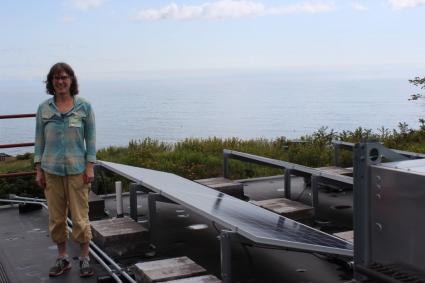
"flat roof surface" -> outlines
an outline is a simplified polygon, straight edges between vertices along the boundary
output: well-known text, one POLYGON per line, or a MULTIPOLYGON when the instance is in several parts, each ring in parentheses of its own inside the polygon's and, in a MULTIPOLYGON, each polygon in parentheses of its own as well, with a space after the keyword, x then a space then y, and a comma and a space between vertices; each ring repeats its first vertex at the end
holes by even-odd
MULTIPOLYGON (((48 225, 48 214, 45 208, 20 215, 16 206, 0 207, 0 263, 2 268, 10 282, 16 283, 41 282, 58 282, 62 283, 81 282, 97 282, 97 276, 83 279, 79 278, 79 268, 78 264, 79 248, 74 242, 68 240, 68 252, 72 265, 72 269, 59 277, 53 278, 49 278, 48 273, 49 269, 54 265, 57 254, 57 250, 56 246, 51 240, 47 229, 48 225)), ((97 275, 105 273, 100 265, 96 263, 92 259, 92 264, 95 269, 97 275)))
MULTIPOLYGON (((24 214, 19 214, 16 207, 6 206, 0 209, 0 238, 0 261, 9 276, 10 282, 95 282, 95 278, 81 280, 78 276, 78 261, 73 259, 73 269, 63 276, 56 278, 49 278, 46 274, 56 258, 56 250, 48 235, 47 229, 48 219, 47 210, 39 210, 24 214), (13 235, 23 237, 25 241, 14 239, 13 235)), ((217 238, 221 226, 193 211, 180 205, 167 203, 157 202, 156 228, 151 242, 157 247, 155 258, 142 257, 117 259, 117 263, 121 266, 130 266, 136 262, 182 256, 187 256, 208 270, 210 274, 220 277, 220 247, 217 238), (193 226, 204 226, 204 229, 192 229, 193 226)), ((328 283, 341 283, 351 279, 351 274, 347 273, 337 264, 329 262, 326 258, 313 254, 301 252, 241 245, 235 241, 232 244, 233 265, 232 272, 239 282, 280 282, 284 279, 288 283, 303 283, 307 282, 328 283)), ((279 197, 283 197, 283 176, 243 180, 245 193, 255 200, 279 197)), ((325 189, 321 194, 320 199, 323 206, 323 217, 328 217, 325 212, 333 213, 335 223, 347 225, 353 217, 347 210, 337 211, 329 207, 336 204, 351 204, 350 192, 329 193, 325 189)), ((309 204, 309 191, 304 191, 303 178, 294 177, 292 191, 294 198, 306 200, 309 204)), ((105 208, 110 216, 116 216, 114 196, 101 196, 105 201, 105 208)), ((146 195, 138 194, 138 211, 141 219, 147 214, 146 195)), ((79 248, 69 240, 69 253, 71 257, 78 256, 79 248)), ((127 216, 129 211, 129 197, 126 193, 123 197, 124 209, 127 216)), ((107 273, 99 265, 95 265, 97 275, 103 276, 107 273)))

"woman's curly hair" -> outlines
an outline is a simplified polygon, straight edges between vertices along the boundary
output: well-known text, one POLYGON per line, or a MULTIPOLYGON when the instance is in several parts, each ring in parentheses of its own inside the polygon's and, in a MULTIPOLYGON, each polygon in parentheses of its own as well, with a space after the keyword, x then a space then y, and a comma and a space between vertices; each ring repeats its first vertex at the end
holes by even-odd
POLYGON ((78 86, 78 82, 74 72, 70 65, 67 65, 69 64, 63 62, 59 62, 59 63, 54 64, 51 68, 47 76, 47 78, 45 82, 46 84, 46 92, 51 95, 55 95, 55 91, 53 85, 53 76, 63 71, 64 72, 70 77, 71 81, 70 92, 71 96, 77 95, 79 92, 78 86))

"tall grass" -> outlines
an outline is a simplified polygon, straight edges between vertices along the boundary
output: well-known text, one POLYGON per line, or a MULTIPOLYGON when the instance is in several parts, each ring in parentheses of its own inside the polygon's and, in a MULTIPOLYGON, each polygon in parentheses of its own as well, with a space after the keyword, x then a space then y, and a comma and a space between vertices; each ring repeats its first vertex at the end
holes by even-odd
MULTIPOLYGON (((224 139, 215 137, 207 138, 190 138, 171 144, 148 138, 141 140, 131 140, 126 148, 113 146, 102 149, 97 152, 97 159, 174 173, 189 179, 197 179, 223 176, 223 149, 230 149, 314 167, 327 166, 332 164, 333 156, 332 140, 346 141, 355 143, 364 140, 380 141, 389 148, 425 153, 425 120, 420 119, 420 129, 410 129, 406 123, 400 123, 397 129, 391 129, 382 128, 375 131, 359 127, 353 131, 343 131, 339 133, 325 127, 319 129, 311 135, 302 136, 299 140, 289 140, 283 137, 272 139, 252 139, 228 138, 224 139)), ((230 178, 237 179, 282 174, 281 170, 268 167, 230 160, 230 178)), ((33 191, 39 194, 31 178, 17 178, 16 180, 6 179, 0 179, 0 194, 33 191)), ((32 167, 30 159, 24 162, 0 162, 0 172, 5 173, 27 170, 32 167)), ((342 166, 352 166, 352 153, 348 151, 343 151, 340 158, 342 166)), ((107 173, 106 179, 111 180, 120 179, 107 173)))
MULTIPOLYGON (((338 140, 356 143, 362 140, 372 140, 381 142, 388 147, 418 152, 425 152, 425 120, 420 120, 420 128, 415 130, 410 128, 404 123, 400 123, 397 129, 393 130, 382 128, 375 131, 359 127, 353 131, 343 131, 339 133, 325 127, 321 128, 312 134, 304 136, 295 141, 282 137, 274 139, 251 139, 245 140, 237 138, 231 138, 223 139, 214 137, 203 139, 190 138, 173 144, 166 143, 150 139, 131 141, 127 147, 110 147, 98 151, 98 158, 100 159, 163 171, 171 172, 190 179, 196 179, 219 176, 223 175, 223 149, 230 149, 287 161, 313 167, 327 166, 332 164, 333 154, 332 140, 338 140)), ((262 176, 283 173, 277 169, 235 161, 231 161, 230 168, 231 178, 242 178, 262 176)), ((341 161, 344 166, 352 166, 352 152, 342 152, 341 161)))

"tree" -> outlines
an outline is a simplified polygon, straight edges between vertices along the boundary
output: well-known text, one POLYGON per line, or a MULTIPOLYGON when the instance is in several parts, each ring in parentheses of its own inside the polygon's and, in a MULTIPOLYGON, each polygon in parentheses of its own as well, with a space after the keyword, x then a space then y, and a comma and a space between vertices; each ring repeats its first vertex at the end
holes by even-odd
MULTIPOLYGON (((420 87, 420 89, 425 89, 425 77, 421 78, 420 77, 416 77, 413 79, 408 81, 412 84, 418 87, 420 87)), ((410 99, 408 100, 416 100, 420 98, 423 98, 423 94, 419 93, 415 94, 412 94, 410 99)))

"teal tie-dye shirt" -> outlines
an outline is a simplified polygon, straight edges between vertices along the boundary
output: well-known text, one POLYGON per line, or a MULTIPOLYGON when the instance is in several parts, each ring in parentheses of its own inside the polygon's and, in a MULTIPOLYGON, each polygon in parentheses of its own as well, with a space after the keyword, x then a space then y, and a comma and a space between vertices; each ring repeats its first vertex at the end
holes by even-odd
POLYGON ((35 155, 34 160, 35 163, 41 163, 41 168, 45 171, 49 173, 61 176, 80 174, 85 170, 87 162, 96 162, 95 119, 93 110, 89 102, 79 97, 74 96, 74 106, 68 113, 60 113, 57 108, 52 97, 45 101, 39 106, 36 117, 35 155))

